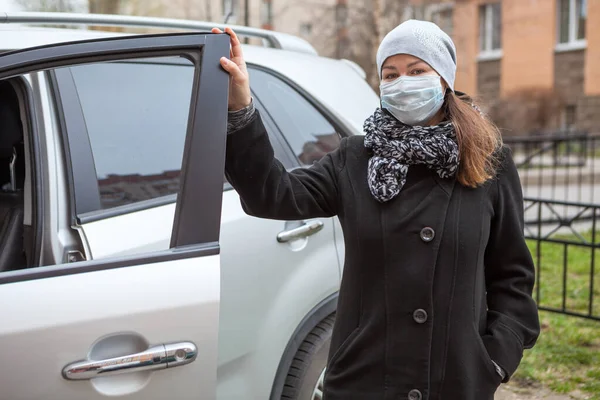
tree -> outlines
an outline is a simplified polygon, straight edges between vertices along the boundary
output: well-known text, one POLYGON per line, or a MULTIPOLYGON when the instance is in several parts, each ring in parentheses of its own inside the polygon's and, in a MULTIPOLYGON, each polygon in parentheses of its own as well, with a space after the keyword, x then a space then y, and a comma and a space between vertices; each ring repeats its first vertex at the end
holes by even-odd
POLYGON ((410 18, 424 19, 426 9, 433 4, 440 3, 440 0, 422 0, 418 1, 404 0, 348 0, 348 26, 352 27, 349 33, 349 39, 352 49, 350 59, 360 65, 367 74, 367 80, 377 92, 379 85, 379 74, 377 70, 376 58, 379 46, 385 35, 401 23, 410 18))
MULTIPOLYGON (((86 0, 16 0, 17 4, 27 11, 61 12, 70 12, 85 11, 86 7, 86 0)), ((87 0, 87 9, 90 13, 109 14, 119 14, 122 9, 123 4, 127 2, 127 0, 87 0)))
POLYGON ((125 3, 121 0, 88 0, 88 7, 90 13, 101 14, 119 14, 121 10, 122 3, 125 3))
POLYGON ((169 18, 179 18, 189 20, 200 20, 211 21, 213 18, 213 10, 214 6, 212 3, 216 0, 127 0, 126 7, 122 8, 121 12, 125 14, 169 18))
MULTIPOLYGON (((88 11, 93 14, 121 14, 122 7, 127 0, 88 0, 88 11)), ((93 27, 93 26, 89 28, 93 30, 99 30, 112 31, 119 32, 124 30, 120 27, 93 27)))
MULTIPOLYGON (((410 0, 335 0, 335 4, 331 6, 331 2, 321 1, 303 2, 302 4, 311 8, 319 16, 314 19, 315 32, 314 37, 318 42, 324 56, 349 59, 360 65, 366 72, 368 81, 375 89, 379 84, 379 80, 376 63, 376 56, 379 45, 385 33, 403 21, 406 8, 410 0)), ((302 5, 292 2, 289 7, 283 9, 278 13, 289 12, 302 5)))
POLYGON ((51 12, 71 12, 76 10, 75 6, 71 0, 17 0, 16 3, 20 6, 26 11, 51 12))

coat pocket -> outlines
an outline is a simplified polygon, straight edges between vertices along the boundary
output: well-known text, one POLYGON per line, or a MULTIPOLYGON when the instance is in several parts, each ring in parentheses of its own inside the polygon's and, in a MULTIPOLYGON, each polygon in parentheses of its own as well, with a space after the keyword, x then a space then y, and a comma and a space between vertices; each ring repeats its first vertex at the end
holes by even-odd
POLYGON ((483 367, 485 368, 486 374, 495 385, 499 386, 502 381, 502 377, 498 373, 495 368, 493 361, 491 358, 479 333, 474 329, 474 332, 478 348, 478 354, 483 367))
POLYGON ((327 366, 327 370, 331 370, 332 366, 334 366, 337 361, 341 359, 348 349, 351 344, 361 331, 361 327, 356 327, 347 337, 342 343, 335 351, 328 361, 327 366))

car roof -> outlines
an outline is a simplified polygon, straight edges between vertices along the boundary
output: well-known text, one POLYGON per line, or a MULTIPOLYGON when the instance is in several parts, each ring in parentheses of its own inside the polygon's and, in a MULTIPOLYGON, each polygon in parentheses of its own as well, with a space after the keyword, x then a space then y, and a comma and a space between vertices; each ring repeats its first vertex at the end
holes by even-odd
MULTIPOLYGON (((365 80, 351 63, 310 54, 250 45, 243 45, 244 56, 248 64, 272 70, 282 75, 300 86, 352 130, 354 134, 361 133, 363 122, 379 104, 378 97, 365 80)), ((119 33, 96 30, 53 28, 13 25, 0 25, 0 50, 15 50, 58 43, 132 35, 132 33, 119 33)))

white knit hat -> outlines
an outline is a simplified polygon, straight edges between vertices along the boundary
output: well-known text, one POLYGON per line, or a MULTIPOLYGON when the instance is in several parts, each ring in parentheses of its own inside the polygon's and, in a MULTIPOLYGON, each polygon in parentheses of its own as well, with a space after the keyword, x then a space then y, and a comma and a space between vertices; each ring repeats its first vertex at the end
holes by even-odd
POLYGON ((377 57, 378 74, 381 80, 382 67, 386 59, 397 54, 408 54, 419 58, 428 63, 446 82, 453 91, 456 73, 456 50, 452 39, 435 24, 431 22, 415 20, 407 20, 386 35, 379 47, 377 57))

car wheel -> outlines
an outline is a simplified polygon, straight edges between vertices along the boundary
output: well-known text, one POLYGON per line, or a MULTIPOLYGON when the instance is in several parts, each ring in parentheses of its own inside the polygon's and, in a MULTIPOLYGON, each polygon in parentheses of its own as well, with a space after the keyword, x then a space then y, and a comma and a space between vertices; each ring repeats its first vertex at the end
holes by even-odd
POLYGON ((335 318, 335 314, 331 314, 317 325, 307 336, 299 348, 295 356, 285 381, 283 392, 281 398, 287 400, 321 400, 323 397, 323 390, 324 376, 330 345, 332 331, 335 318))

